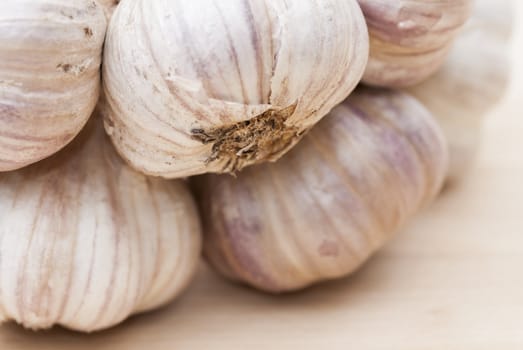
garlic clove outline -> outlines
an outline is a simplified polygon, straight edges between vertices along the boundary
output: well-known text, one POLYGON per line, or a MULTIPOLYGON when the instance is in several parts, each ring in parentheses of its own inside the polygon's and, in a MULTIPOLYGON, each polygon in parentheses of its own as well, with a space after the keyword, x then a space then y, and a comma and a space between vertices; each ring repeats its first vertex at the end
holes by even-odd
POLYGON ((368 33, 361 10, 355 0, 325 0, 320 2, 308 0, 234 0, 218 2, 213 0, 171 1, 126 0, 118 6, 110 23, 105 48, 103 72, 103 87, 108 100, 105 125, 118 151, 133 167, 146 174, 171 178, 182 177, 209 172, 233 172, 255 163, 276 160, 296 144, 305 132, 353 90, 361 78, 368 59, 368 33))
POLYGON ((414 98, 402 92, 361 88, 354 93, 311 130, 296 147, 278 162, 245 169, 235 177, 209 174, 194 178, 192 185, 200 208, 204 235, 204 255, 216 270, 230 279, 243 282, 264 291, 276 293, 296 290, 324 280, 343 277, 355 270, 390 239, 422 206, 427 205, 439 192, 447 169, 448 153, 442 132, 427 110, 414 98))
POLYGON ((100 330, 117 324, 132 314, 158 308, 176 297, 187 285, 195 272, 201 252, 201 230, 196 206, 185 182, 149 178, 133 170, 119 158, 104 131, 101 116, 94 116, 79 136, 64 150, 50 158, 21 170, 0 175, 0 319, 13 320, 30 329, 41 329, 59 325, 78 331, 88 332, 100 330))
POLYGON ((494 4, 488 0, 476 0, 471 17, 456 40, 444 65, 432 77, 418 85, 405 89, 411 94, 420 100, 432 113, 442 127, 449 144, 450 164, 447 179, 448 183, 455 183, 462 179, 472 167, 481 141, 481 132, 485 116, 491 111, 506 93, 509 83, 511 65, 508 48, 514 25, 513 2, 507 0, 499 1, 494 4))
POLYGON ((106 21, 102 8, 93 0, 1 0, 0 5, 0 171, 8 171, 18 169, 52 155, 62 148, 74 138, 85 124, 93 111, 99 96, 100 86, 100 66, 102 58, 102 48, 106 32, 106 21))
POLYGON ((366 19, 369 30, 370 40, 370 59, 363 78, 363 82, 369 85, 387 87, 405 87, 417 84, 431 76, 443 63, 452 45, 454 39, 469 16, 472 0, 445 0, 441 1, 425 0, 400 1, 380 0, 358 0, 366 19))

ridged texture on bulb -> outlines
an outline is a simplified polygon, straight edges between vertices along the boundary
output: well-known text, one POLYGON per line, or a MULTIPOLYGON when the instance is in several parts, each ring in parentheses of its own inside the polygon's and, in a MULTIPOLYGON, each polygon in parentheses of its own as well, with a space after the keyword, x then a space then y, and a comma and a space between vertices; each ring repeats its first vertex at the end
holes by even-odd
POLYGON ((417 84, 430 76, 441 66, 445 59, 455 37, 469 16, 472 0, 358 0, 364 13, 369 28, 370 40, 370 59, 363 80, 367 84, 378 86, 399 87, 417 84))
POLYGON ((201 231, 195 205, 185 183, 148 178, 130 168, 117 155, 103 129, 101 117, 94 117, 77 139, 57 155, 22 170, 0 175, 0 318, 17 322, 28 328, 39 329, 59 325, 79 331, 91 331, 103 329, 119 323, 131 314, 159 307, 178 295, 193 275, 200 255, 201 231))
POLYGON ((296 143, 306 131, 350 93, 362 76, 368 57, 368 34, 361 10, 355 0, 304 1, 300 0, 241 0, 219 1, 209 0, 173 1, 128 0, 120 3, 111 21, 105 48, 103 79, 109 107, 106 113, 106 128, 121 155, 134 167, 145 173, 171 178, 210 172, 233 172, 251 164, 276 160, 296 143))
POLYGON ((413 94, 430 110, 441 125, 449 143, 450 163, 448 181, 455 182, 462 178, 472 166, 481 140, 481 131, 485 115, 496 105, 505 94, 508 86, 511 66, 508 44, 514 24, 513 3, 507 0, 494 2, 487 0, 476 0, 471 20, 466 24, 463 31, 458 37, 445 64, 433 77, 417 86, 408 89, 409 93, 413 94))
POLYGON ((410 217, 439 192, 446 171, 447 153, 442 133, 426 109, 413 98, 403 93, 377 90, 360 90, 352 95, 309 132, 295 149, 278 162, 249 168, 235 176, 206 175, 195 178, 193 183, 202 216, 204 233, 204 253, 209 262, 223 275, 269 292, 279 292, 295 290, 323 280, 342 277, 354 271, 391 237, 410 217))
POLYGON ((100 89, 100 68, 103 43, 106 31, 106 22, 102 8, 93 0, 0 0, 0 171, 14 170, 48 157, 62 148, 74 138, 85 124, 96 104, 100 89))

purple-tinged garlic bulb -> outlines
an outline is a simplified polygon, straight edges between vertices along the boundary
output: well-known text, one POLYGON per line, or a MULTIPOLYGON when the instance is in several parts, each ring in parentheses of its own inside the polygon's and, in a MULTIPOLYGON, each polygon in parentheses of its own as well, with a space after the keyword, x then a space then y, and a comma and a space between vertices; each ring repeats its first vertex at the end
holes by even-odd
POLYGON ((262 165, 246 169, 235 177, 224 175, 206 175, 196 178, 193 183, 203 221, 205 256, 214 268, 227 277, 269 292, 281 292, 299 289, 323 280, 342 277, 354 271, 397 232, 420 208, 430 202, 440 190, 447 168, 447 156, 446 143, 438 126, 429 113, 418 101, 404 93, 381 90, 363 90, 354 93, 308 133, 296 148, 277 163, 262 165))
POLYGON ((454 39, 469 16, 472 0, 358 0, 366 19, 369 30, 370 40, 370 57, 363 81, 370 85, 390 87, 401 87, 414 85, 424 80, 434 73, 443 63, 450 49, 454 39))
POLYGON ((24 169, 0 175, 0 319, 13 320, 28 328, 39 329, 60 325, 71 329, 88 332, 103 329, 117 324, 132 314, 156 308, 171 300, 181 292, 194 274, 200 256, 201 230, 194 201, 184 182, 148 178, 127 166, 117 155, 109 139, 105 134, 101 117, 95 116, 78 137, 66 148, 52 157, 24 169))
POLYGON ((514 21, 512 1, 505 0, 494 2, 487 0, 475 0, 473 14, 454 44, 447 60, 440 70, 428 80, 406 90, 416 97, 429 109, 440 124, 449 143, 450 164, 448 178, 449 183, 459 181, 472 167, 481 139, 481 132, 484 118, 505 94, 509 83, 511 65, 509 51, 509 40, 512 34, 514 21))
POLYGON ((93 111, 99 96, 100 86, 100 66, 102 58, 102 48, 106 32, 106 21, 102 7, 93 0, 0 0, 0 172, 18 169, 47 157, 57 152, 73 139, 85 124, 93 111))
POLYGON ((368 34, 364 19, 356 0, 234 0, 222 1, 210 0, 172 1, 126 0, 119 4, 111 20, 104 53, 103 83, 108 103, 105 122, 106 128, 119 152, 133 167, 147 174, 173 178, 211 172, 234 172, 252 164, 276 160, 298 142, 301 136, 336 105, 343 101, 361 79, 368 59, 368 34))

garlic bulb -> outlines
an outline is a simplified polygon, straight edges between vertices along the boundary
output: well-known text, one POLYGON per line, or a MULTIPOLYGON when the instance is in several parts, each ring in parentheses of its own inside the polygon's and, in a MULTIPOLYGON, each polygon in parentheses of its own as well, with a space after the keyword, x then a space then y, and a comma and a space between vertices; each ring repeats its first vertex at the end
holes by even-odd
POLYGON ((476 0, 471 20, 464 27, 463 33, 459 35, 444 66, 431 78, 417 86, 409 88, 408 92, 414 95, 430 110, 441 125, 449 143, 450 163, 448 181, 456 181, 463 177, 472 164, 480 141, 481 128, 485 114, 504 96, 509 82, 510 62, 508 51, 508 41, 512 33, 513 17, 513 6, 511 1, 499 1, 494 4, 488 0, 476 0))
POLYGON ((32 329, 48 328, 56 324, 80 331, 93 331, 115 325, 133 313, 149 310, 168 302, 184 288, 193 274, 199 258, 201 239, 201 233, 195 205, 185 183, 148 178, 131 169, 118 157, 103 130, 101 117, 95 117, 76 140, 59 154, 25 169, 0 175, 0 319, 13 320, 32 329))
POLYGON ((100 91, 100 68, 102 48, 106 30, 106 22, 102 9, 95 1, 77 0, 1 0, 0 8, 0 171, 14 170, 35 162, 51 155, 71 141, 84 125, 94 109, 100 91))
POLYGON ((114 11, 117 5, 119 4, 120 0, 97 0, 99 4, 103 6, 105 14, 108 19, 111 18, 112 14, 114 11))
POLYGON ((306 131, 350 93, 362 76, 368 57, 368 34, 360 8, 355 0, 247 0, 216 1, 212 0, 171 1, 128 0, 120 3, 111 21, 105 48, 103 75, 104 88, 108 101, 106 128, 121 155, 134 167, 145 173, 171 178, 210 172, 233 172, 254 163, 276 160, 296 143, 306 131))
POLYGON ((277 163, 246 169, 235 178, 230 176, 206 175, 196 178, 194 182, 203 222, 205 255, 212 265, 224 275, 232 279, 242 281, 265 291, 276 292, 295 290, 319 281, 344 276, 358 268, 370 255, 384 244, 420 207, 428 202, 439 192, 446 169, 447 157, 445 142, 440 130, 426 109, 414 99, 404 93, 380 90, 361 90, 353 94, 307 134, 297 147, 277 163))
POLYGON ((380 86, 395 87, 414 85, 424 80, 436 71, 443 63, 454 38, 468 17, 472 0, 444 0, 440 1, 428 0, 397 1, 383 0, 358 0, 364 13, 369 28, 370 40, 370 59, 363 80, 367 84, 380 86))

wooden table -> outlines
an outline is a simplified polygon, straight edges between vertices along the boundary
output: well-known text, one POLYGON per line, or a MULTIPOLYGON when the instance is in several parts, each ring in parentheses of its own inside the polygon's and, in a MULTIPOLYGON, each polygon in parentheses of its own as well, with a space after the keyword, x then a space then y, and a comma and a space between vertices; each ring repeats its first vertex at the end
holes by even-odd
MULTIPOLYGON (((113 350, 220 349, 387 349, 447 349, 502 350, 523 349, 523 67, 523 52, 516 47, 523 48, 523 26, 520 19, 514 50, 516 66, 511 90, 507 97, 489 116, 484 136, 484 142, 476 167, 465 183, 447 190, 435 204, 424 212, 388 246, 353 276, 344 280, 321 285, 297 294, 277 297, 269 296, 227 283, 202 265, 195 282, 183 297, 164 310, 132 318, 118 328, 88 336, 57 329, 48 332, 32 333, 12 324, 0 328, 0 349, 78 350, 83 349, 113 350)), ((519 18, 523 20, 523 3, 519 3, 519 18)))

